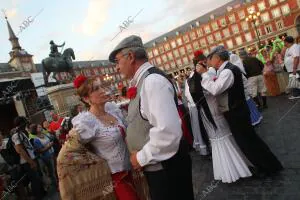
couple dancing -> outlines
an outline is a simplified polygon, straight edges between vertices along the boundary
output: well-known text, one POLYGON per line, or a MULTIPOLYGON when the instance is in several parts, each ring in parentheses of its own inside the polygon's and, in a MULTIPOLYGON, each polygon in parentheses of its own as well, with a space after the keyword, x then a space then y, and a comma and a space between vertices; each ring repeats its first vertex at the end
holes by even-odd
POLYGON ((81 113, 72 119, 73 129, 69 134, 69 138, 63 147, 58 157, 58 172, 60 191, 62 199, 108 199, 129 200, 150 199, 154 200, 183 199, 190 200, 194 199, 192 180, 192 167, 188 144, 182 138, 181 121, 177 109, 177 96, 172 82, 166 78, 165 74, 160 71, 148 62, 147 54, 140 37, 130 36, 122 41, 109 56, 109 60, 115 63, 118 70, 126 78, 131 79, 131 86, 128 90, 128 96, 131 100, 128 109, 128 115, 126 120, 122 117, 122 112, 110 102, 106 89, 108 88, 100 78, 87 78, 81 75, 75 79, 74 86, 81 99, 89 108, 87 112, 81 113))
POLYGON ((206 58, 201 51, 196 52, 193 60, 195 68, 187 82, 186 92, 193 125, 197 125, 198 129, 193 128, 194 139, 198 139, 194 143, 194 145, 198 143, 200 154, 204 147, 212 146, 212 155, 214 178, 226 183, 230 183, 235 181, 242 177, 249 177, 253 174, 258 176, 271 175, 281 170, 282 165, 273 154, 268 147, 257 135, 251 123, 250 113, 256 110, 249 110, 247 102, 247 89, 245 84, 247 81, 239 67, 234 65, 230 61, 230 53, 222 46, 218 46, 212 50, 206 58), (209 137, 210 143, 205 139, 209 137))
MULTIPOLYGON (((109 60, 116 63, 119 72, 132 81, 127 95, 131 99, 128 110, 128 118, 124 119, 119 109, 107 103, 110 99, 107 95, 105 84, 99 79, 89 79, 83 76, 77 77, 74 83, 76 89, 83 102, 89 106, 89 111, 80 114, 72 120, 74 128, 70 133, 69 139, 63 147, 58 158, 58 172, 60 188, 62 199, 115 199, 126 200, 147 199, 158 200, 179 199, 194 199, 192 180, 192 170, 191 159, 188 153, 188 146, 182 136, 181 121, 177 109, 177 97, 174 86, 164 73, 160 71, 148 62, 147 54, 140 37, 136 36, 131 36, 121 41, 110 55, 109 60)), ((243 121, 243 124, 235 126, 235 131, 241 136, 246 135, 246 139, 241 139, 242 142, 249 142, 244 144, 246 151, 257 147, 252 144, 257 140, 256 135, 251 128, 247 133, 244 126, 247 128, 248 118, 235 119, 236 117, 231 111, 237 108, 232 106, 231 87, 236 88, 235 84, 229 84, 221 93, 228 89, 229 108, 226 120, 232 125, 229 120, 236 120, 243 121), (255 139, 247 137, 251 134, 255 135, 255 139)), ((244 152, 246 156, 254 166, 264 171, 277 166, 261 166, 255 157, 252 159, 244 152)), ((267 159, 272 154, 267 147, 267 153, 261 152, 257 159, 267 159)), ((207 78, 203 73, 203 82, 211 86, 217 83, 207 78)), ((237 106, 244 105, 243 99, 239 97, 237 106)), ((266 151, 259 146, 258 151, 266 151)), ((206 89, 214 94, 215 90, 206 89)))

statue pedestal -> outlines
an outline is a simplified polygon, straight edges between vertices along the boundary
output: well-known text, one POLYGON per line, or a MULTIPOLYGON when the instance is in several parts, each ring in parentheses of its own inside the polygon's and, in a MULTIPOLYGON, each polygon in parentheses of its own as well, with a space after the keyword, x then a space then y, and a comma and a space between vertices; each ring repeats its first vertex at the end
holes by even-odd
POLYGON ((71 110, 73 106, 78 105, 80 102, 79 97, 75 95, 75 90, 72 83, 68 84, 64 84, 50 87, 46 88, 49 99, 55 110, 57 114, 61 117, 69 116, 71 110))

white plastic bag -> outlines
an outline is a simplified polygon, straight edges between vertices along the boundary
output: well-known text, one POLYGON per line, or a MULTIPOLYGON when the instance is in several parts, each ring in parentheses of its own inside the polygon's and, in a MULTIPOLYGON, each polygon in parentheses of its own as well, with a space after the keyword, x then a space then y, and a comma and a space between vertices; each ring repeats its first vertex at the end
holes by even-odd
POLYGON ((290 74, 289 77, 289 82, 287 88, 289 89, 296 88, 300 89, 300 87, 299 74, 293 75, 294 74, 290 74))

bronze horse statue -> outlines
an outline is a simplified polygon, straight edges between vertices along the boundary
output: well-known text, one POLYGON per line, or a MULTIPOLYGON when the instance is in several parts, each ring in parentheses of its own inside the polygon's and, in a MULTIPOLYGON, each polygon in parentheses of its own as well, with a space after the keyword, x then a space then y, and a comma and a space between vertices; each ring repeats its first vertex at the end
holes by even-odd
POLYGON ((59 72, 67 72, 73 77, 71 78, 75 78, 75 72, 74 74, 72 59, 75 60, 75 56, 74 52, 72 48, 69 48, 65 50, 64 51, 62 55, 63 56, 49 57, 48 57, 42 60, 43 74, 46 87, 48 84, 48 79, 51 72, 53 72, 53 76, 52 77, 58 82, 56 75, 59 72))

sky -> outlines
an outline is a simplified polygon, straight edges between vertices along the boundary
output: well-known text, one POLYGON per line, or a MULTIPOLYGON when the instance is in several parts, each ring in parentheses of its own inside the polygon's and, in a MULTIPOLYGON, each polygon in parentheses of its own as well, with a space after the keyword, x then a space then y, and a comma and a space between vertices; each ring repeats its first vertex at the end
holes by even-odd
MULTIPOLYGON (((61 44, 65 41, 65 48, 73 48, 75 52, 76 61, 103 60, 107 60, 109 54, 118 43, 124 38, 132 34, 139 35, 145 43, 214 9, 231 1, 229 0, 150 0, 146 1, 138 0, 55 0, 47 1, 25 0, 0 0, 0 10, 4 10, 13 29, 19 40, 21 47, 34 56, 33 58, 35 63, 40 63, 42 59, 48 56, 50 49, 49 41, 53 39, 56 44, 61 44), (131 24, 118 35, 123 22, 134 17, 136 16, 131 24), (25 29, 21 28, 22 24, 29 19, 31 21, 25 29)), ((8 62, 11 45, 8 39, 8 32, 5 18, 3 12, 0 12, 0 63, 8 62)))

